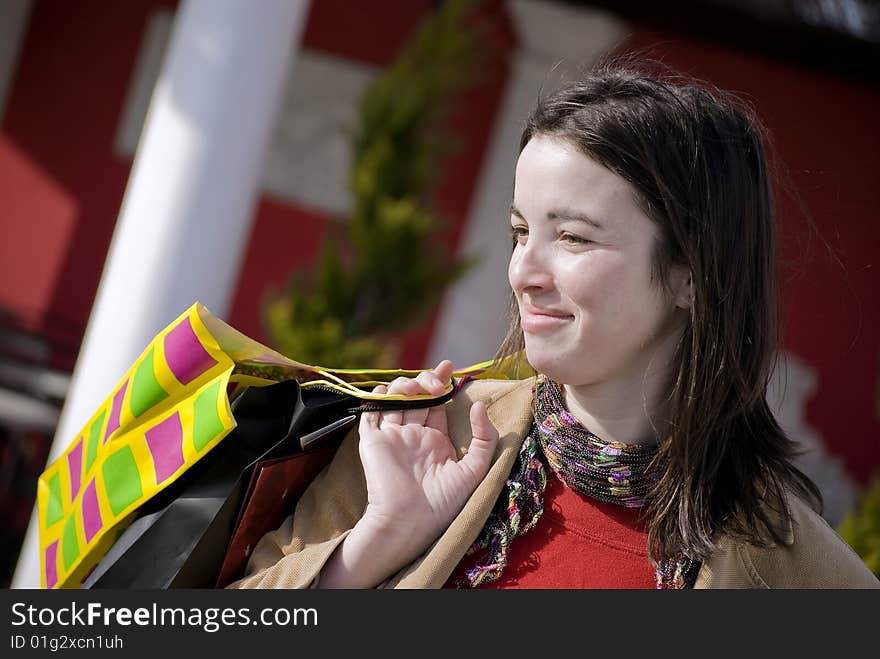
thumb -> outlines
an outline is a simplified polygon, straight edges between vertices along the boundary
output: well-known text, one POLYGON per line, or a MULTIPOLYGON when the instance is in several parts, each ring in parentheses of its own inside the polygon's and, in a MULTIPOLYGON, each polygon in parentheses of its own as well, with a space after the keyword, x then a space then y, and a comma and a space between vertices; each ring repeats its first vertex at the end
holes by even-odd
POLYGON ((493 426, 488 416, 487 409, 483 402, 477 401, 470 408, 470 420, 472 431, 472 439, 467 452, 460 462, 473 474, 477 481, 482 480, 488 470, 498 442, 499 436, 497 429, 493 426))

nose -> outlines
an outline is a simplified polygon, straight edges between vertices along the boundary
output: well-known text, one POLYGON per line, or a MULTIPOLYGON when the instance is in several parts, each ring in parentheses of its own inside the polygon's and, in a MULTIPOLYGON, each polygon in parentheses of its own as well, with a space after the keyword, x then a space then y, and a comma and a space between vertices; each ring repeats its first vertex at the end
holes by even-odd
POLYGON ((509 265, 509 282, 514 292, 521 293, 530 289, 543 290, 551 289, 553 285, 553 279, 546 247, 545 249, 536 239, 530 239, 524 244, 517 245, 512 253, 509 265))

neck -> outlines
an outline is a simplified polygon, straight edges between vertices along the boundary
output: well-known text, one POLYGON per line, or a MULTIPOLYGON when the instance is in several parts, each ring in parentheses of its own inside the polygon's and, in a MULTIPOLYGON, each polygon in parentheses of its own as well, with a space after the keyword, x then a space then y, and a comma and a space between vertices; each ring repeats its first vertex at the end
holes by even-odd
POLYGON ((563 384, 562 388, 566 407, 589 431, 606 441, 614 441, 626 444, 641 445, 657 443, 667 434, 669 424, 666 404, 674 345, 664 345, 655 354, 649 364, 633 370, 631 374, 599 382, 580 385, 563 384))
POLYGON ((641 396, 630 396, 629 390, 614 388, 603 382, 603 385, 563 386, 566 408, 591 432, 606 441, 612 441, 634 445, 642 445, 656 443, 666 428, 659 424, 662 410, 647 406, 641 396))

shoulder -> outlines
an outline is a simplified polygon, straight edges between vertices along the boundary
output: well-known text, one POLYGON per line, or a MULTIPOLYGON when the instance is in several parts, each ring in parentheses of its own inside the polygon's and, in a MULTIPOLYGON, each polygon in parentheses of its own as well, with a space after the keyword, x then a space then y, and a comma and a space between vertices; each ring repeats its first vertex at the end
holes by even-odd
POLYGON ((483 401, 488 406, 515 392, 528 392, 530 401, 531 390, 535 381, 535 376, 521 380, 499 379, 476 379, 468 381, 459 391, 458 396, 465 398, 472 402, 483 401))
POLYGON ((781 521, 784 538, 783 543, 772 543, 761 547, 728 539, 722 539, 715 554, 706 563, 700 576, 707 587, 797 588, 880 588, 880 582, 868 569, 862 560, 822 517, 798 496, 789 493, 786 498, 787 517, 781 521))
POLYGON ((531 416, 532 389, 536 378, 532 377, 521 380, 497 379, 477 379, 466 382, 461 388, 449 404, 448 411, 450 416, 467 415, 473 402, 481 401, 486 405, 490 418, 500 420, 509 417, 531 416))
POLYGON ((786 544, 761 548, 746 546, 746 552, 760 578, 771 588, 880 588, 880 582, 868 569, 862 560, 822 517, 797 495, 789 494, 786 502, 789 515, 790 527, 786 544))
POLYGON ((455 446, 460 449, 469 445, 472 435, 470 419, 470 411, 473 404, 479 400, 486 405, 488 417, 499 433, 501 453, 507 445, 517 448, 532 425, 532 390, 534 378, 523 380, 479 379, 466 382, 446 406, 449 436, 455 446))

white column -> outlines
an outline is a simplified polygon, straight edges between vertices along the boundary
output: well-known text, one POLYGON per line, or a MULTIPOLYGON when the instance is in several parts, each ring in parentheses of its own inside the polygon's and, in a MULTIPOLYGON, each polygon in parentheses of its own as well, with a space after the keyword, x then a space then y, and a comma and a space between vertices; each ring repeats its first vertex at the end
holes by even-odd
POLYGON ((513 181, 520 137, 526 119, 540 92, 551 90, 566 78, 576 77, 578 67, 590 66, 623 37, 623 25, 608 14, 595 9, 581 8, 540 0, 511 0, 508 6, 519 36, 520 48, 513 57, 510 75, 475 195, 471 213, 459 250, 464 254, 478 254, 480 263, 445 295, 426 364, 434 364, 446 357, 461 367, 492 358, 507 330, 507 308, 510 292, 507 276, 507 267, 511 252, 509 233, 509 206, 512 199, 513 181))
MULTIPOLYGON (((226 313, 250 230, 268 139, 271 134, 287 74, 306 19, 309 0, 261 0, 258 4, 236 0, 186 0, 181 4, 166 58, 154 92, 100 284, 50 454, 50 462, 60 454, 152 338, 196 299, 221 316, 226 313)), ((34 511, 17 567, 12 587, 39 587, 38 536, 34 511)))

